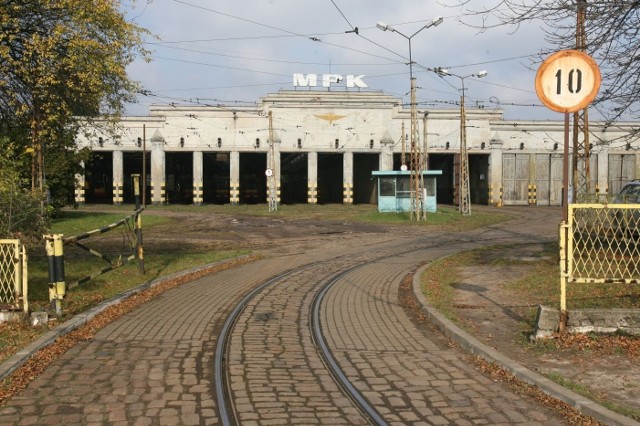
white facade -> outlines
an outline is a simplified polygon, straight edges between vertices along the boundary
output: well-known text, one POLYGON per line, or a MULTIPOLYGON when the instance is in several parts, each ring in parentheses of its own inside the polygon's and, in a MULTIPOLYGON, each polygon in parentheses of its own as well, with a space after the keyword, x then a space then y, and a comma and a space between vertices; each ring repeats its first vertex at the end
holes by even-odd
MULTIPOLYGON (((77 202, 127 202, 129 175, 140 172, 142 145, 146 146, 148 199, 154 203, 181 201, 198 204, 212 200, 212 191, 218 191, 216 202, 264 201, 266 182, 264 171, 273 163, 278 190, 295 202, 342 202, 346 203, 374 201, 366 177, 372 170, 391 170, 402 162, 402 128, 405 134, 405 163, 409 163, 410 108, 397 98, 378 92, 300 90, 276 92, 260 99, 255 106, 151 106, 149 117, 124 117, 117 137, 105 134, 90 139, 79 137, 79 146, 90 146, 95 155, 110 164, 87 163, 87 174, 78 177, 77 202), (258 184, 256 197, 246 189, 258 184), (301 184, 305 187, 305 198, 301 199, 301 184), (274 141, 272 148, 269 139, 270 131, 274 141)), ((467 147, 469 153, 472 202, 497 205, 510 204, 561 204, 562 189, 561 165, 564 142, 564 121, 504 121, 501 112, 484 109, 466 109, 467 147)), ((590 172, 592 190, 600 194, 615 193, 623 182, 640 176, 637 153, 638 136, 630 136, 640 123, 618 123, 608 126, 591 121, 589 141, 591 145, 590 172)), ((438 199, 455 203, 460 143, 460 113, 458 109, 418 110, 419 145, 428 153, 430 168, 443 168, 443 181, 438 183, 438 199)))

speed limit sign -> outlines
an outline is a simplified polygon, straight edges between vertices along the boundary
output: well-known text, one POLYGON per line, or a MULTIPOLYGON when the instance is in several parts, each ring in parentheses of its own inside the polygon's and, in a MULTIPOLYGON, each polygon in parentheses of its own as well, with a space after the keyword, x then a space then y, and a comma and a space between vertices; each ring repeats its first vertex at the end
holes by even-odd
POLYGON ((564 113, 575 112, 583 109, 594 100, 600 87, 601 75, 597 64, 590 56, 583 52, 574 50, 564 50, 555 53, 546 59, 538 69, 535 82, 536 93, 543 104, 552 110, 564 113))

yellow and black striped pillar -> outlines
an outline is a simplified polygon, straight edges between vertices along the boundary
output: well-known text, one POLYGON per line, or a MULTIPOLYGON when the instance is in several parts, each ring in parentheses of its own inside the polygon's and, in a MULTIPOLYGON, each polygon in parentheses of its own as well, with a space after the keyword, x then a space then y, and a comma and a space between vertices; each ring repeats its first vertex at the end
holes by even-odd
POLYGON ((118 182, 114 181, 113 184, 113 203, 117 205, 118 205, 122 204, 123 200, 123 189, 122 182, 118 182))
POLYGON ((502 186, 498 186, 497 194, 495 191, 494 193, 494 189, 493 185, 491 185, 489 191, 489 198, 491 203, 496 207, 503 207, 503 195, 502 186))
POLYGON ((352 185, 348 183, 345 183, 343 190, 343 203, 346 204, 353 204, 353 194, 352 185))
POLYGON ((317 187, 315 183, 316 182, 310 182, 308 185, 308 204, 317 204, 318 202, 317 191, 317 187))
POLYGON ((234 205, 240 204, 239 203, 239 199, 240 189, 238 183, 234 182, 232 182, 230 186, 230 203, 234 205))
POLYGON ((84 204, 85 202, 85 189, 83 185, 77 185, 75 189, 75 202, 78 204, 84 204))
POLYGON ((202 182, 198 182, 200 183, 194 183, 193 194, 193 203, 196 205, 201 205, 203 202, 203 186, 202 182))
POLYGON ((160 189, 160 193, 161 203, 164 204, 168 204, 169 202, 168 195, 166 189, 166 185, 164 181, 163 181, 161 186, 160 189))
POLYGON ((528 187, 528 204, 531 205, 537 205, 537 185, 533 184, 529 184, 528 187))
POLYGON ((49 296, 51 307, 54 308, 57 314, 61 315, 61 302, 66 293, 66 287, 64 265, 63 238, 63 234, 50 234, 44 236, 48 263, 49 281, 49 296))

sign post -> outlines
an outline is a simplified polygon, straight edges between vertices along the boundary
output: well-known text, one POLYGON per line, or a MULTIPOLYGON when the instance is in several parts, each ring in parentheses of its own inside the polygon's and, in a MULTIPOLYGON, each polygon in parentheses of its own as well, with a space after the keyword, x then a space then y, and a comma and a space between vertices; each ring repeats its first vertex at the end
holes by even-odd
POLYGON ((569 237, 566 231, 568 222, 569 186, 569 114, 584 109, 595 99, 601 84, 601 75, 597 64, 591 57, 582 51, 572 50, 563 50, 553 54, 543 61, 538 70, 535 81, 536 93, 543 104, 553 111, 564 113, 564 147, 563 170, 563 215, 560 227, 560 245, 561 249, 560 262, 561 290, 559 331, 563 333, 567 322, 566 302, 567 264, 568 255, 566 251, 568 246, 567 241, 569 237))

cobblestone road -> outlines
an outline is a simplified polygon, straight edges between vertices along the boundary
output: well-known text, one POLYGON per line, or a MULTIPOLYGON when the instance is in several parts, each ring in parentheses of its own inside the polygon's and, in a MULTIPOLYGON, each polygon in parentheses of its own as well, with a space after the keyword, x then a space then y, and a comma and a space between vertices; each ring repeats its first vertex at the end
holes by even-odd
POLYGON ((101 330, 93 340, 76 345, 24 391, 11 399, 0 410, 0 424, 59 424, 202 425, 219 423, 213 383, 213 359, 217 335, 226 316, 242 295, 273 275, 319 260, 318 266, 302 269, 261 293, 243 312, 233 331, 228 365, 234 402, 242 424, 363 424, 367 422, 327 372, 309 335, 309 307, 316 288, 335 272, 366 261, 371 262, 345 275, 328 293, 322 305, 321 325, 328 344, 346 375, 389 424, 562 424, 561 418, 537 402, 528 400, 477 372, 466 361, 466 355, 431 329, 417 326, 399 305, 398 289, 404 275, 421 263, 462 249, 508 242, 554 238, 557 220, 550 221, 545 210, 530 209, 535 216, 463 235, 452 233, 412 233, 339 235, 299 254, 279 254, 275 247, 266 259, 199 279, 167 292, 101 330))

